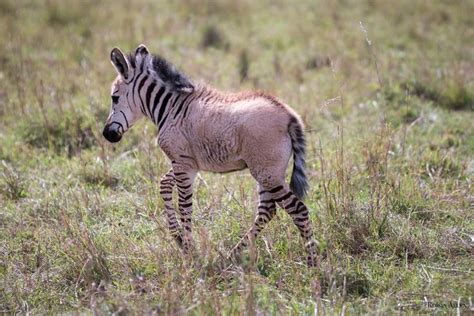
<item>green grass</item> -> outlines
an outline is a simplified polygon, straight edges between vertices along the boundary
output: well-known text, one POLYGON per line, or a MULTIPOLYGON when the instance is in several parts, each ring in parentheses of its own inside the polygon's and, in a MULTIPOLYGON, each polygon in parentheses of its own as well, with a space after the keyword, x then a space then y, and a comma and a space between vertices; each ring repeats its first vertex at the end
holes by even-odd
POLYGON ((0 312, 20 313, 77 312, 85 313, 232 314, 383 314, 404 311, 411 313, 454 313, 459 300, 462 312, 468 313, 474 291, 472 264, 474 229, 473 207, 474 141, 472 29, 474 25, 472 2, 412 1, 300 1, 289 4, 282 1, 133 1, 7 1, 0 2, 0 277, 0 312), (197 249, 194 258, 184 258, 168 233, 157 182, 170 166, 155 144, 156 129, 149 121, 136 125, 117 146, 108 145, 100 134, 109 109, 109 86, 116 74, 108 59, 112 47, 133 50, 140 42, 171 60, 192 78, 208 82, 223 90, 263 89, 279 97, 300 113, 306 124, 308 147, 307 161, 311 188, 307 200, 322 255, 320 267, 311 269, 304 264, 304 247, 290 218, 280 210, 241 265, 232 265, 224 256, 250 226, 257 203, 256 183, 246 171, 223 175, 202 173, 196 181, 193 220, 197 249))

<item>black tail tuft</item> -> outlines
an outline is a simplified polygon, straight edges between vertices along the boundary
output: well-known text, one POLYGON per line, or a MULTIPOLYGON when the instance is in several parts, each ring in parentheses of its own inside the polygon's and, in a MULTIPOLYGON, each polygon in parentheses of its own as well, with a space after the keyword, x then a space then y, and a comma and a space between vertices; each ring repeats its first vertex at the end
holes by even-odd
POLYGON ((293 116, 290 120, 288 127, 289 132, 292 143, 294 165, 293 166, 293 170, 290 182, 290 188, 295 195, 301 200, 305 198, 309 186, 305 170, 305 141, 302 124, 293 116))

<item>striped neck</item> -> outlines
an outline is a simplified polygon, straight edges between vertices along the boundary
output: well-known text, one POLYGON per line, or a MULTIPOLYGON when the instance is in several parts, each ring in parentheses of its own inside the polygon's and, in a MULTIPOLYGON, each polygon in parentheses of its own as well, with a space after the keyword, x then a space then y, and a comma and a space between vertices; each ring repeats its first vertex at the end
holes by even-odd
POLYGON ((198 100, 203 95, 204 89, 199 89, 189 93, 180 93, 172 90, 159 82, 149 74, 144 74, 140 73, 134 83, 136 93, 135 104, 139 105, 142 113, 153 121, 160 131, 164 128, 167 122, 185 119, 189 113, 189 109, 194 101, 198 100))

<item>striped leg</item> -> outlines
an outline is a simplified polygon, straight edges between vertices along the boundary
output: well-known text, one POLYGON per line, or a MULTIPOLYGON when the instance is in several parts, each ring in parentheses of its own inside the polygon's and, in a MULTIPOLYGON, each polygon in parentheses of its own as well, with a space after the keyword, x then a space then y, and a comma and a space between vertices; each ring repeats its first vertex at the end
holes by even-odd
POLYGON ((176 171, 180 169, 175 169, 174 173, 177 187, 178 189, 179 201, 178 199, 179 212, 181 224, 183 228, 183 249, 185 252, 189 252, 193 245, 191 224, 192 214, 192 192, 194 179, 196 175, 196 171, 176 171))
POLYGON ((250 240, 254 240, 263 229, 272 219, 276 213, 276 206, 275 202, 272 198, 272 195, 266 191, 262 190, 259 193, 259 204, 257 210, 257 214, 254 221, 253 225, 247 233, 231 251, 231 256, 236 257, 240 255, 241 251, 249 245, 250 240))
POLYGON ((172 168, 161 178, 160 185, 160 194, 164 202, 166 215, 167 215, 169 229, 172 235, 181 247, 183 243, 180 230, 180 226, 177 220, 176 216, 176 212, 172 200, 173 188, 175 184, 175 177, 172 168))
POLYGON ((288 188, 285 183, 284 185, 279 185, 269 189, 268 192, 272 194, 273 198, 278 204, 281 207, 290 215, 294 223, 298 228, 303 239, 308 253, 307 262, 309 266, 315 266, 317 257, 316 254, 316 242, 313 237, 313 232, 308 210, 304 203, 295 196, 288 188))

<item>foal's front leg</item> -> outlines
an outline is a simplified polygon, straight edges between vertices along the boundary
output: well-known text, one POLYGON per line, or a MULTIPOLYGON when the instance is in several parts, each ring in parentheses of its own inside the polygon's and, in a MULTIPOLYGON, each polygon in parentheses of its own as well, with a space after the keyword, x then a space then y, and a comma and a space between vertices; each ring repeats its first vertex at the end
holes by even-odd
POLYGON ((172 168, 161 178, 160 185, 160 194, 164 202, 165 210, 168 222, 168 226, 171 234, 182 248, 183 242, 181 234, 181 229, 176 217, 176 212, 173 203, 172 199, 173 193, 173 188, 175 185, 175 177, 172 168))
POLYGON ((183 249, 185 253, 189 252, 193 246, 191 222, 192 220, 192 195, 193 185, 194 179, 197 173, 195 170, 188 170, 173 166, 176 184, 178 191, 178 208, 180 217, 181 225, 183 229, 182 233, 183 243, 183 249))

